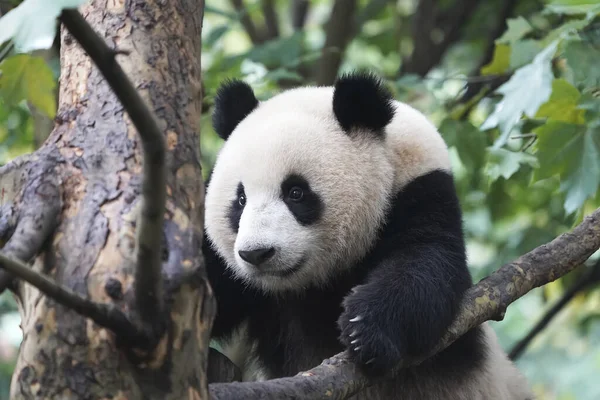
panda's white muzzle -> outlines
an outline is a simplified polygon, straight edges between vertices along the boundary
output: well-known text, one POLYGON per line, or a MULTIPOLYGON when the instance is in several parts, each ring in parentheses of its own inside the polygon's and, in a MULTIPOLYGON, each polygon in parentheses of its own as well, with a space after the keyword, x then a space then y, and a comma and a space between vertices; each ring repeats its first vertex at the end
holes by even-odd
POLYGON ((302 267, 302 261, 311 247, 311 237, 307 228, 298 223, 283 201, 271 198, 260 201, 249 199, 240 218, 238 232, 235 242, 234 249, 237 267, 248 278, 260 279, 264 277, 278 277, 289 276, 302 267))

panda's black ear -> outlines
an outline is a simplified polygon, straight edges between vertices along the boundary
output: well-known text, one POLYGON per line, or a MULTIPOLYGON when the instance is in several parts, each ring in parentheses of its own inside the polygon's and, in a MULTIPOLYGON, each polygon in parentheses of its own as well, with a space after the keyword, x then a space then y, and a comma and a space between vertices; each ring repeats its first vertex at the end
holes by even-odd
POLYGON ((216 132, 223 140, 227 140, 231 133, 241 121, 257 107, 259 103, 251 87, 246 83, 240 80, 227 80, 218 88, 215 98, 214 109, 212 117, 213 126, 216 132))
POLYGON ((364 128, 378 135, 382 135, 384 127, 389 124, 394 115, 395 108, 392 94, 378 77, 368 72, 357 72, 343 75, 337 80, 334 87, 333 104, 333 111, 342 128, 347 132, 354 128, 364 128))

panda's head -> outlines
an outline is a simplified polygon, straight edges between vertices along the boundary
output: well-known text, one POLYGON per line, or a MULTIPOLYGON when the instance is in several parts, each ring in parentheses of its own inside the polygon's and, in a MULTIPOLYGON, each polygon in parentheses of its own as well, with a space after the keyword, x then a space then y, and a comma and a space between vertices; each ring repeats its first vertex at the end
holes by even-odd
POLYGON ((356 263, 372 246, 382 223, 395 185, 396 167, 386 143, 386 127, 392 120, 398 104, 377 78, 368 74, 357 73, 340 77, 334 87, 312 87, 289 90, 260 103, 248 85, 240 81, 228 81, 218 90, 213 117, 214 129, 226 141, 217 158, 206 194, 205 227, 211 244, 224 259, 235 275, 266 291, 278 291, 324 284, 341 270, 356 263))

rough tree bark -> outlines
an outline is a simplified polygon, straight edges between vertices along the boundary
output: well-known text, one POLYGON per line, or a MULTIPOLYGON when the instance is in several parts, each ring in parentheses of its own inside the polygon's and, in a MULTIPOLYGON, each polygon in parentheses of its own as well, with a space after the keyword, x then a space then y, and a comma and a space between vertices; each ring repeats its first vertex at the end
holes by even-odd
MULTIPOLYGON (((137 341, 141 336, 108 330, 40 293, 34 286, 13 279, 1 270, 0 291, 7 285, 15 291, 22 319, 23 340, 11 387, 11 398, 77 399, 208 398, 206 376, 208 338, 215 310, 212 295, 204 277, 200 247, 203 219, 203 187, 200 171, 197 128, 201 111, 200 48, 203 2, 194 0, 110 1, 92 0, 80 9, 82 15, 115 53, 103 60, 111 66, 114 55, 156 117, 167 144, 166 167, 167 199, 164 219, 162 273, 167 314, 156 313, 156 320, 164 319, 165 330, 158 330, 157 340, 146 343, 137 341)), ((58 115, 55 128, 46 142, 39 150, 0 169, 0 181, 5 195, 0 222, 0 237, 9 238, 2 255, 32 263, 32 270, 42 272, 76 294, 128 316, 134 321, 144 319, 134 301, 136 254, 136 226, 139 222, 142 194, 142 152, 138 134, 124 108, 90 58, 70 33, 63 27, 61 37, 61 71, 58 115)))

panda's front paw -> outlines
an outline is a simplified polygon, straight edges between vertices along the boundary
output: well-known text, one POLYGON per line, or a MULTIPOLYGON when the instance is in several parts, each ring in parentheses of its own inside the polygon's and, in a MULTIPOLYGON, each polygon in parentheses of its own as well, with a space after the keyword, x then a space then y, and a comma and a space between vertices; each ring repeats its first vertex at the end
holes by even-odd
POLYGON ((344 310, 337 321, 341 331, 340 341, 346 346, 352 360, 368 375, 382 375, 388 372, 402 360, 402 352, 398 340, 394 340, 399 332, 393 332, 390 320, 394 318, 386 312, 387 308, 371 297, 368 289, 363 286, 357 286, 350 295, 345 298, 343 304, 344 310))

